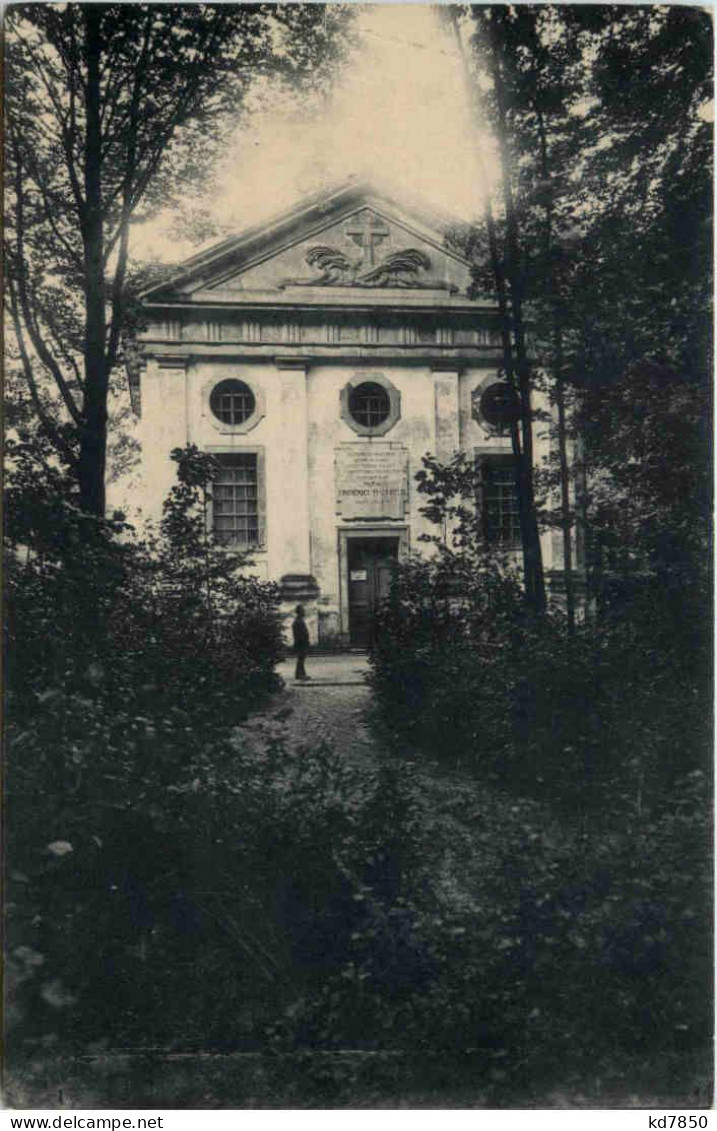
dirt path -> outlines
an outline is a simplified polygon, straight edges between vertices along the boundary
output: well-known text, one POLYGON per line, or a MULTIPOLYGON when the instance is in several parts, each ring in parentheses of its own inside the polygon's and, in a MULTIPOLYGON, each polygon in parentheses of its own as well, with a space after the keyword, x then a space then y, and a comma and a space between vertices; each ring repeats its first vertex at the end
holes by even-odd
POLYGON ((285 682, 285 689, 274 697, 266 709, 251 718, 246 727, 241 728, 244 733, 284 733, 291 745, 315 745, 326 740, 342 758, 371 757, 376 753, 375 742, 367 725, 367 714, 371 701, 371 692, 365 682, 368 666, 365 656, 348 654, 343 656, 312 656, 307 663, 307 671, 311 673, 311 680, 305 685, 297 684, 293 678, 293 661, 287 660, 278 668, 285 682))

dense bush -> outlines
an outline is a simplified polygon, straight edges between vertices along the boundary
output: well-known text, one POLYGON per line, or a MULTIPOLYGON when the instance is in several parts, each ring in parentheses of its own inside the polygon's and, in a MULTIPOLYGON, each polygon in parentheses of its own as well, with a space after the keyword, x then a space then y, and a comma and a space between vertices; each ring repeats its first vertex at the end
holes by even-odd
POLYGON ((8 941, 15 991, 16 1048, 85 1051, 104 1046, 195 1049, 257 1047, 287 1011, 296 1010, 349 961, 354 940, 399 885, 402 867, 395 847, 402 834, 386 804, 391 792, 381 771, 348 772, 329 750, 289 750, 280 735, 202 742, 193 728, 188 741, 166 730, 133 754, 133 741, 115 754, 111 775, 106 760, 84 763, 82 788, 71 780, 63 799, 36 794, 30 805, 13 793, 11 915, 8 941))
POLYGON ((191 448, 172 453, 178 465, 178 481, 166 502, 160 529, 142 539, 119 517, 101 522, 79 510, 61 478, 49 468, 38 474, 37 455, 30 442, 12 447, 13 470, 7 497, 6 548, 7 653, 9 658, 10 718, 19 725, 34 716, 35 696, 58 691, 93 692, 107 713, 146 709, 160 717, 178 707, 209 717, 221 712, 224 720, 241 718, 258 698, 277 685, 274 669, 282 651, 277 588, 242 571, 247 556, 227 553, 213 545, 207 531, 206 514, 215 467, 213 459, 191 448))
POLYGON ((156 538, 141 543, 120 519, 99 523, 77 510, 51 465, 41 475, 30 444, 14 449, 14 476, 9 492, 6 590, 9 659, 7 805, 9 1011, 11 1055, 90 1052, 103 1048, 188 1049, 264 1047, 278 1055, 287 1032, 295 1049, 384 1040, 382 1018, 362 1008, 361 986, 350 1017, 336 1025, 325 986, 354 984, 358 960, 373 961, 384 997, 411 995, 417 964, 411 899, 424 882, 411 795, 401 768, 371 764, 348 769, 329 749, 288 749, 279 721, 257 733, 245 718, 277 684, 273 669, 280 649, 275 589, 236 572, 237 562, 209 544, 204 531, 213 463, 194 449, 176 453, 179 475, 156 538))
POLYGON ((570 634, 560 609, 536 618, 526 608, 514 570, 498 555, 488 553, 477 535, 474 516, 460 506, 450 506, 450 490, 439 495, 433 479, 442 485, 442 472, 434 467, 418 488, 432 491, 426 513, 453 533, 432 539, 433 554, 397 568, 391 595, 382 611, 381 628, 371 659, 378 719, 389 741, 465 767, 513 792, 546 799, 563 812, 584 818, 589 811, 621 821, 626 813, 658 805, 673 781, 694 769, 705 769, 708 752, 709 702, 706 673, 709 669, 709 637, 704 610, 704 588, 697 579, 679 592, 666 592, 662 579, 643 574, 609 594, 605 586, 599 621, 590 615, 570 634))
POLYGON ((20 956, 20 998, 36 996, 21 1009, 25 1034, 61 1033, 82 1040, 102 1038, 148 1041, 155 1026, 171 1033, 159 1012, 172 1013, 166 982, 157 975, 161 954, 175 972, 195 962, 190 942, 198 913, 185 895, 189 868, 198 867, 195 846, 206 837, 208 813, 200 814, 192 848, 181 830, 191 825, 188 796, 214 763, 227 765, 235 755, 227 746, 229 730, 280 684, 274 669, 282 650, 276 588, 241 572, 245 560, 214 548, 207 537, 206 508, 214 469, 211 459, 192 449, 175 452, 179 481, 168 498, 159 532, 143 541, 119 518, 101 522, 79 511, 66 481, 50 461, 39 460, 37 441, 25 436, 12 447, 6 530, 7 855, 13 892, 9 931, 12 952, 20 956))
POLYGON ((592 610, 572 634, 559 610, 537 618, 528 613, 512 570, 499 556, 485 554, 471 509, 451 502, 463 477, 456 460, 445 476, 431 463, 419 486, 430 496, 426 511, 440 527, 431 557, 398 567, 371 660, 377 725, 393 751, 453 784, 462 818, 452 824, 450 808, 422 829, 424 840, 453 863, 441 897, 415 920, 414 940, 433 960, 430 989, 412 1002, 404 1021, 429 1065, 473 1054, 500 1088, 527 1078, 557 1081, 615 1067, 617 1059, 706 1048, 710 1038, 710 832, 708 651, 704 579, 693 569, 689 584, 667 590, 662 576, 644 571, 605 587, 598 620, 592 610))
POLYGON ((605 1075, 624 1085, 639 1064, 644 1066, 667 1054, 679 1057, 709 1047, 711 1007, 704 989, 710 978, 708 820, 705 777, 698 770, 677 783, 671 803, 658 819, 630 822, 609 835, 562 827, 546 805, 524 799, 510 799, 469 779, 445 781, 439 790, 406 767, 405 779, 396 781, 404 815, 394 826, 405 865, 390 900, 373 884, 362 888, 362 915, 354 917, 340 968, 326 968, 321 984, 309 987, 267 1034, 281 1091, 299 1102, 327 1103, 367 1087, 355 1065, 345 1062, 349 1079, 314 1051, 355 1047, 398 1060, 376 1060, 386 1094, 392 1092, 390 1064, 401 1082, 392 1086, 459 1096, 466 1087, 490 1106, 512 1103, 555 1086, 583 1085, 605 1075))

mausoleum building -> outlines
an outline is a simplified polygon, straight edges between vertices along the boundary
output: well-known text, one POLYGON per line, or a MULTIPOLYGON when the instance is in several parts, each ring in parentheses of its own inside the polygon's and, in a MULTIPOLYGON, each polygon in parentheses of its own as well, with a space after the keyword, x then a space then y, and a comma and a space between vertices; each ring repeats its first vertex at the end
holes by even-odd
MULTIPOLYGON (((520 545, 510 437, 501 423, 500 334, 496 307, 470 296, 470 263, 446 246, 446 225, 423 211, 409 210, 353 181, 190 259, 172 279, 146 293, 142 366, 132 392, 141 412, 145 510, 156 517, 175 477, 170 450, 192 443, 217 456, 222 468, 214 488, 211 523, 219 543, 251 553, 254 573, 280 583, 286 614, 302 601, 313 642, 366 645, 377 605, 387 587, 392 562, 422 548, 418 537, 429 530, 413 478, 427 452, 445 461, 461 450, 481 461, 485 534, 503 550, 520 545)), ((553 539, 544 538, 546 568, 552 567, 553 539)))

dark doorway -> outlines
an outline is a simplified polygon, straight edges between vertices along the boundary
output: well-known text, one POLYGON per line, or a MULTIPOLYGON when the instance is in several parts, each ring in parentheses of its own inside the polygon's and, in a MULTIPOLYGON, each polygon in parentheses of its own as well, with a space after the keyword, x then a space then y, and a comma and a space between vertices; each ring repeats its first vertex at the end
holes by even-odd
POLYGON ((377 615, 380 603, 389 593, 392 571, 398 559, 399 538, 395 537, 348 539, 348 577, 350 642, 353 647, 367 648, 375 636, 377 615))

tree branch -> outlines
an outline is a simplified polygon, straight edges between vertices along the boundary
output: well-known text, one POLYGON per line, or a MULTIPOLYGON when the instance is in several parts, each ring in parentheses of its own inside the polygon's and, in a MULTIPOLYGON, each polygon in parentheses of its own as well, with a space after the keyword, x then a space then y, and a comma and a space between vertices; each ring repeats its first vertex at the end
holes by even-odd
POLYGON ((77 466, 77 457, 70 446, 57 428, 50 416, 46 413, 40 397, 33 371, 32 363, 26 346, 18 304, 18 298, 14 281, 9 278, 8 283, 10 298, 10 307, 14 330, 34 410, 42 426, 53 444, 73 469, 77 466))
POLYGON ((75 402, 68 384, 65 379, 60 366, 49 350, 40 332, 39 325, 32 309, 21 269, 21 274, 17 281, 21 308, 24 322, 34 349, 40 361, 51 374, 74 423, 79 426, 82 419, 82 415, 75 402))
MULTIPOLYGON (((175 108, 162 132, 151 131, 151 143, 147 147, 144 156, 137 161, 138 169, 144 159, 146 164, 136 179, 131 201, 131 212, 135 209, 141 200, 164 155, 177 127, 191 114, 193 103, 198 97, 202 82, 207 73, 207 62, 220 42, 224 19, 218 15, 212 28, 208 33, 204 48, 188 69, 188 74, 183 90, 178 93, 175 108)), ((223 80, 222 76, 202 90, 202 96, 206 97, 221 87, 223 80)), ((120 185, 108 198, 108 204, 117 199, 124 187, 120 185)), ((116 246, 119 236, 119 230, 113 234, 112 245, 116 246)))
MULTIPOLYGON (((18 38, 24 45, 33 63, 40 80, 54 109, 60 132, 73 194, 77 208, 81 227, 84 225, 85 204, 76 170, 73 139, 76 134, 76 123, 74 123, 72 133, 68 125, 67 116, 51 84, 46 76, 44 68, 37 54, 24 36, 18 32, 18 38)), ((71 112, 72 114, 73 101, 71 96, 71 112)))
POLYGON ((49 199, 46 186, 36 164, 30 170, 29 163, 34 160, 29 149, 26 149, 24 158, 19 158, 25 163, 28 173, 43 199, 44 211, 44 216, 47 220, 58 242, 62 246, 69 261, 76 267, 81 267, 83 261, 81 255, 72 246, 58 227, 54 217, 55 209, 53 202, 49 199))
POLYGON ((42 311, 43 320, 46 324, 57 348, 56 351, 71 367, 73 371, 74 377, 80 390, 84 388, 84 383, 80 373, 78 364, 67 345, 63 342, 61 333, 53 316, 46 306, 42 311))
POLYGON ((127 143, 120 223, 120 244, 111 297, 111 319, 107 351, 108 371, 113 367, 117 353, 124 310, 123 291, 126 274, 130 224, 132 212, 132 188, 136 165, 137 131, 140 103, 148 62, 154 16, 151 5, 147 11, 144 35, 140 56, 137 64, 132 92, 127 137, 127 143))
POLYGON ((23 186, 22 181, 22 164, 17 136, 13 135, 11 141, 15 162, 16 222, 16 232, 18 263, 15 281, 17 288, 16 300, 18 299, 24 322, 34 348, 41 362, 53 376, 68 410, 75 424, 80 424, 81 416, 59 366, 45 345, 34 318, 26 287, 26 266, 24 245, 25 231, 23 186))

